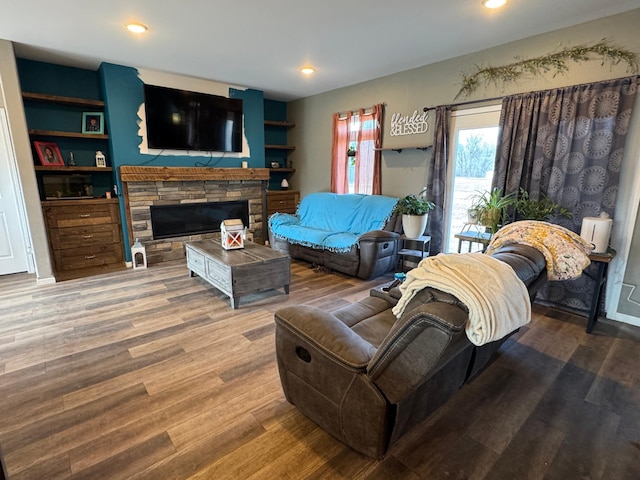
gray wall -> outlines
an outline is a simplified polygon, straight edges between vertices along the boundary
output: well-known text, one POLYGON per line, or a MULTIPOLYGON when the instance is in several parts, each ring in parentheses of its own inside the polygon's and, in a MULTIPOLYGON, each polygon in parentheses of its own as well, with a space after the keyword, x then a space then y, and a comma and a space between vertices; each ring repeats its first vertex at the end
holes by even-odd
MULTIPOLYGON (((385 104, 383 148, 388 148, 409 145, 426 145, 432 142, 432 128, 424 135, 393 137, 389 136, 389 124, 392 113, 407 115, 426 106, 456 103, 454 99, 460 87, 461 72, 473 73, 475 65, 503 65, 513 62, 516 57, 532 58, 566 47, 593 43, 605 38, 622 47, 640 53, 640 38, 637 27, 640 23, 640 9, 633 11, 485 50, 477 53, 441 62, 303 99, 290 103, 288 113, 290 118, 297 126, 289 132, 289 143, 296 146, 296 150, 290 157, 296 169, 290 183, 304 195, 314 191, 328 191, 330 187, 331 113, 369 106, 381 102, 385 104)), ((599 60, 572 65, 568 73, 554 78, 551 74, 519 81, 503 90, 481 86, 471 97, 457 101, 480 100, 517 93, 591 82, 631 75, 624 66, 601 65, 599 60)), ((395 196, 419 192, 426 181, 427 160, 432 151, 406 150, 401 153, 384 151, 382 166, 382 193, 395 196)), ((633 210, 623 202, 629 203, 634 185, 631 179, 637 176, 640 135, 640 122, 635 121, 628 144, 624 166, 626 170, 618 201, 622 209, 633 210)), ((621 253, 616 265, 612 264, 612 271, 620 270, 620 279, 625 266, 631 229, 614 220, 614 232, 612 243, 621 253)), ((637 285, 640 281, 640 268, 633 275, 628 270, 625 282, 637 285)), ((628 257, 638 257, 638 240, 628 257)), ((636 105, 636 120, 640 113, 640 98, 636 105)), ((633 316, 640 318, 640 311, 636 310, 633 316)), ((319 65, 318 75, 323 74, 319 65)))

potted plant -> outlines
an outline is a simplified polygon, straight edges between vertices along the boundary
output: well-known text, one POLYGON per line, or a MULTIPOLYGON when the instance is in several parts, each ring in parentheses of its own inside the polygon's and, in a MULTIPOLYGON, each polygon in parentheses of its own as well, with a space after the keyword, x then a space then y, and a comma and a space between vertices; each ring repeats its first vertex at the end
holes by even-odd
POLYGON ((515 205, 516 215, 519 220, 530 220, 547 221, 551 216, 558 215, 571 219, 573 214, 566 209, 561 207, 546 195, 542 194, 540 200, 534 200, 530 199, 529 193, 521 187, 515 205))
POLYGON ((427 215, 436 205, 427 199, 425 195, 427 190, 425 189, 418 194, 411 194, 399 199, 394 208, 393 214, 402 215, 402 219, 403 229, 406 237, 412 239, 419 238, 423 234, 426 227, 427 215))
POLYGON ((478 217, 478 211, 473 207, 472 207, 467 210, 467 224, 470 225, 477 225, 479 220, 478 217))
POLYGON ((477 212, 478 221, 482 225, 490 229, 492 234, 496 232, 503 222, 505 213, 505 209, 515 203, 515 196, 513 193, 506 195, 502 195, 502 189, 494 188, 493 190, 480 193, 474 197, 474 202, 471 209, 477 212))

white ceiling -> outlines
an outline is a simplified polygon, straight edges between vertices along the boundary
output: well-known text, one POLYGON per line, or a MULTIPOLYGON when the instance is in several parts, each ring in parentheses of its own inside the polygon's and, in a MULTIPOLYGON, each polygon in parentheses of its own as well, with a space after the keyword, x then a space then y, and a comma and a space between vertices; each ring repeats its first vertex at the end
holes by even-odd
POLYGON ((73 66, 96 68, 103 61, 122 65, 174 73, 263 90, 267 98, 289 100, 313 95, 546 32, 639 8, 640 0, 512 0, 498 12, 483 9, 479 0, 400 0, 396 2, 387 0, 181 0, 100 0, 0 0, 0 37, 15 42, 17 56, 73 66), (145 36, 133 36, 122 26, 132 19, 150 26, 145 36), (299 67, 310 63, 318 69, 311 78, 299 74, 299 67))

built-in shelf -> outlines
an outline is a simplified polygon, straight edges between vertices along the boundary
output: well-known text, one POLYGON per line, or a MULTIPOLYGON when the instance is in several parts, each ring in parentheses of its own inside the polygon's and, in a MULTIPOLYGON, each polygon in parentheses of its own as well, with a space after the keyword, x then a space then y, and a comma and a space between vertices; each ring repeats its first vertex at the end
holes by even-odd
POLYGON ((294 146, 280 145, 265 145, 265 149, 283 150, 287 150, 291 151, 295 150, 296 147, 294 146))
POLYGON ((73 138, 96 139, 108 139, 110 135, 106 134, 86 134, 78 132, 59 131, 51 130, 29 129, 28 134, 34 136, 41 136, 60 137, 73 138))
POLYGON ((283 121, 279 121, 265 120, 264 122, 265 126, 283 127, 287 128, 291 128, 295 127, 295 124, 290 122, 283 121))
POLYGON ((61 172, 65 173, 82 172, 111 172, 113 171, 112 167, 106 167, 84 166, 35 166, 35 171, 61 172))
MULTIPOLYGON (((296 127, 295 123, 286 120, 286 108, 281 104, 275 105, 265 99, 265 114, 267 118, 264 118, 265 164, 268 168, 269 174, 268 189, 286 197, 288 210, 276 210, 295 213, 297 202, 291 194, 282 194, 280 191, 283 181, 288 189, 288 180, 297 170, 290 168, 291 163, 288 159, 289 155, 296 150, 296 146, 288 145, 288 134, 290 129, 296 127)), ((282 209, 283 204, 279 202, 276 208, 273 198, 267 198, 267 212, 271 213, 274 208, 282 209)))
POLYGON ((413 149, 425 151, 432 147, 432 145, 428 145, 426 146, 410 146, 390 147, 376 148, 373 150, 380 151, 394 151, 398 153, 402 153, 403 150, 409 150, 413 149))
POLYGON ((23 92, 22 95, 24 99, 62 104, 91 107, 100 108, 104 108, 104 101, 98 100, 82 99, 78 98, 46 94, 30 92, 23 92))

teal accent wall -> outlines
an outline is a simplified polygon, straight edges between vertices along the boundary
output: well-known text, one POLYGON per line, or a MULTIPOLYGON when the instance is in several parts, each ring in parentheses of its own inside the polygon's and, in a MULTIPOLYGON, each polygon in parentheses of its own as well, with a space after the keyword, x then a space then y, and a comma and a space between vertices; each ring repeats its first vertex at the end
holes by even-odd
POLYGON ((18 58, 16 59, 22 91, 64 96, 95 100, 102 100, 99 77, 96 71, 18 58))
POLYGON ((256 90, 229 89, 229 97, 243 99, 244 121, 244 132, 250 151, 250 157, 234 156, 204 152, 200 155, 143 154, 139 148, 142 138, 138 134, 140 119, 137 112, 144 101, 143 81, 139 78, 137 69, 107 63, 103 63, 99 70, 102 80, 106 117, 106 124, 110 133, 110 146, 113 168, 125 165, 204 167, 240 167, 243 160, 249 162, 249 167, 264 168, 264 125, 263 92, 256 90))
MULTIPOLYGON (((201 155, 180 155, 142 154, 139 148, 142 138, 138 133, 140 120, 138 112, 144 100, 143 83, 139 76, 137 69, 103 62, 99 69, 105 104, 105 122, 110 134, 110 160, 115 170, 124 165, 143 166, 153 166, 212 167, 223 168, 240 167, 242 161, 247 161, 250 168, 264 168, 265 163, 264 146, 264 100, 262 91, 248 89, 244 90, 229 88, 229 97, 243 99, 244 133, 249 149, 250 157, 220 155, 213 155, 203 151, 201 155)), ((126 260, 130 261, 129 233, 127 228, 123 198, 119 195, 126 260)), ((116 173, 118 193, 122 191, 122 185, 116 173)))
POLYGON ((265 119, 269 120, 280 121, 287 121, 287 103, 285 102, 274 100, 268 99, 264 99, 264 109, 265 119))
MULTIPOLYGON (((243 100, 244 126, 244 130, 250 153, 250 158, 244 158, 250 168, 264 168, 265 164, 265 152, 264 147, 265 143, 264 122, 265 117, 263 97, 263 92, 258 90, 248 89, 244 90, 234 89, 229 89, 229 96, 233 98, 239 98, 243 100)), ((231 166, 239 166, 238 159, 235 159, 235 164, 231 166)))

